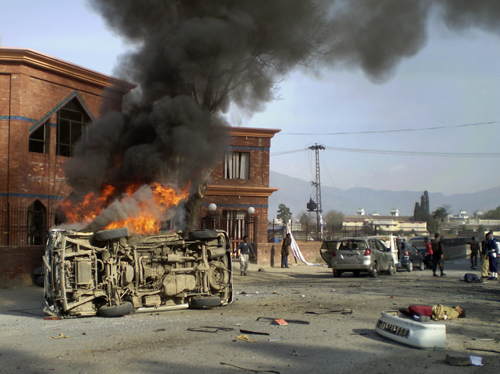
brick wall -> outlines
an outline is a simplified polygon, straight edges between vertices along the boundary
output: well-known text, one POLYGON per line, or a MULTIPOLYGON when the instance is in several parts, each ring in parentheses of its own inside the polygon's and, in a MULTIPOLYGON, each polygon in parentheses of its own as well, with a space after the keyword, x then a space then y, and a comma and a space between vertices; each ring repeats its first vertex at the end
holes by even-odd
POLYGON ((45 250, 45 246, 31 246, 27 247, 0 247, 0 288, 11 287, 28 286, 33 284, 32 274, 34 270, 41 266, 42 266, 42 257, 45 250))
MULTIPOLYGON (((258 253, 258 265, 280 267, 281 265, 281 243, 259 243, 257 251, 258 253)), ((319 252, 322 242, 297 242, 300 249, 305 260, 311 263, 326 265, 319 252)), ((295 261, 292 253, 289 257, 289 265, 293 264, 295 261)))

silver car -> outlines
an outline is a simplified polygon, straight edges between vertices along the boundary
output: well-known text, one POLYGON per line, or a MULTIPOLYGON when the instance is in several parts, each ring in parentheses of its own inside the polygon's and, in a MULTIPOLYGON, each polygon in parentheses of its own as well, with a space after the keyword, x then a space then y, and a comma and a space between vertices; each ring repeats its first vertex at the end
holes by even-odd
POLYGON ((387 248, 379 239, 373 238, 344 238, 339 240, 324 241, 320 251, 323 258, 332 268, 334 277, 339 277, 345 272, 352 272, 356 276, 363 272, 368 272, 371 277, 376 277, 380 271, 386 272, 391 275, 396 274, 396 265, 390 248, 387 248))

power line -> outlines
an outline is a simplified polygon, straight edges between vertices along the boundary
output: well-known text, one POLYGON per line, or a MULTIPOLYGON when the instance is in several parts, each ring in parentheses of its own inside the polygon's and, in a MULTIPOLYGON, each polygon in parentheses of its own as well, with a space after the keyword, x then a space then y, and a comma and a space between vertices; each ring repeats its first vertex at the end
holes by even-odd
POLYGON ((322 133, 298 133, 284 132, 280 132, 280 134, 285 135, 300 135, 298 136, 311 135, 327 136, 336 135, 345 135, 366 134, 389 133, 405 132, 426 131, 436 130, 443 129, 458 128, 496 124, 500 123, 500 121, 489 121, 491 122, 474 123, 470 124, 466 124, 447 126, 439 126, 423 128, 391 129, 393 130, 372 130, 352 132, 344 132, 322 133))
MULTIPOLYGON (((344 152, 365 153, 379 154, 398 155, 420 156, 437 157, 469 157, 474 158, 487 157, 494 157, 492 158, 500 157, 500 153, 458 153, 436 152, 427 152, 405 151, 382 150, 366 149, 347 148, 335 147, 325 147, 327 150, 344 152)), ((288 154, 301 152, 308 151, 307 147, 306 149, 300 149, 274 153, 270 156, 278 156, 288 154)))
POLYGON ((366 149, 343 148, 337 147, 326 147, 327 150, 350 152, 366 153, 387 154, 402 155, 419 156, 442 157, 500 157, 500 153, 458 153, 436 152, 426 152, 404 151, 378 150, 366 149))

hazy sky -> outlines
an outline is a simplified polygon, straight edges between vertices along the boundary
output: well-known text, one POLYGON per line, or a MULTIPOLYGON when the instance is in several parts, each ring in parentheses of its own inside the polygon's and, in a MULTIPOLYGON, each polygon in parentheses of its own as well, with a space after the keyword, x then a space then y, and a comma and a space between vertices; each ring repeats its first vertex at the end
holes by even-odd
MULTIPOLYGON (((428 43, 416 55, 401 62, 390 79, 382 84, 374 84, 359 70, 324 70, 318 75, 296 70, 281 85, 281 100, 269 103, 265 111, 248 117, 234 108, 229 115, 232 125, 281 129, 272 141, 271 154, 302 150, 315 143, 324 145, 327 149, 321 152, 321 184, 341 188, 364 187, 377 189, 441 192, 446 194, 474 192, 500 186, 500 32, 490 33, 476 29, 469 29, 459 33, 448 30, 438 19, 431 19, 428 29, 428 43), (433 153, 427 156, 339 151, 327 148, 346 148, 352 150, 368 150, 433 153), (435 153, 490 153, 491 157, 442 157, 435 153), (398 131, 404 129, 423 129, 436 127, 446 128, 421 131, 398 131), (397 131, 365 134, 361 131, 397 131), (330 133, 354 132, 358 134, 330 135, 330 133)), ((1 4, 0 45, 6 47, 29 48, 112 76, 118 56, 130 47, 105 27, 103 20, 87 6, 85 0, 3 0, 1 4)), ((271 156, 271 170, 310 181, 315 178, 314 154, 311 150, 271 156)))

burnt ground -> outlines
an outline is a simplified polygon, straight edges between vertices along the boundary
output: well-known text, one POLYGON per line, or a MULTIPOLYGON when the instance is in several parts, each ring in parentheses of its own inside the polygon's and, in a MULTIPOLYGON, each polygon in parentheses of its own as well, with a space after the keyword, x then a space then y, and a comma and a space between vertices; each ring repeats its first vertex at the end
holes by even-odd
POLYGON ((331 268, 300 265, 285 269, 267 267, 261 271, 253 264, 247 277, 235 276, 235 302, 229 306, 205 310, 189 310, 142 314, 110 319, 100 317, 56 320, 44 320, 41 312, 43 291, 36 287, 0 290, 0 373, 197 373, 233 373, 256 372, 303 373, 497 373, 500 369, 500 283, 467 284, 458 279, 471 269, 466 259, 447 263, 446 277, 433 277, 430 270, 407 272, 402 270, 393 276, 381 275, 374 279, 367 276, 354 277, 346 273, 340 278, 333 278, 331 268), (374 327, 382 311, 396 309, 413 304, 461 305, 467 310, 467 318, 445 322, 447 329, 446 350, 421 350, 398 344, 375 334, 374 327), (446 354, 460 356, 476 355, 483 357, 484 367, 455 367, 444 362, 446 354), (287 326, 272 326, 268 320, 257 321, 258 317, 306 321, 311 324, 291 323, 287 326), (239 340, 240 329, 269 333, 265 335, 245 334, 255 342, 239 340), (230 330, 214 332, 187 331, 202 326, 222 327, 230 330), (352 314, 324 313, 330 309, 352 309, 352 314))

